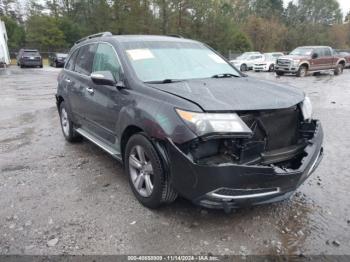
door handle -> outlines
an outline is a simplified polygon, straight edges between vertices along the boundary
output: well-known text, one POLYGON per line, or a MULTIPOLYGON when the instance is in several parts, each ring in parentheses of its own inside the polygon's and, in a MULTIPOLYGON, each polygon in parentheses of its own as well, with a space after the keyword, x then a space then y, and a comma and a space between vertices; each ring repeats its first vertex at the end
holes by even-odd
POLYGON ((66 79, 64 80, 68 83, 71 83, 71 80, 70 79, 66 79))
POLYGON ((86 89, 88 93, 93 94, 94 92, 94 90, 92 88, 88 87, 86 89))

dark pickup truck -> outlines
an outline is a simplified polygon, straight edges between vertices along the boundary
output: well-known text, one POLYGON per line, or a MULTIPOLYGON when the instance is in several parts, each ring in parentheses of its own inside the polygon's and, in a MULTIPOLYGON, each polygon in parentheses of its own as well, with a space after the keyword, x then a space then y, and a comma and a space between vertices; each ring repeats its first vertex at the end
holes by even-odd
POLYGON ((323 46, 302 46, 304 47, 299 47, 292 51, 289 55, 283 56, 278 58, 275 68, 276 74, 280 76, 284 75, 286 73, 296 74, 296 76, 301 77, 306 76, 308 72, 319 73, 319 72, 333 70, 335 75, 338 75, 342 73, 346 63, 345 59, 334 51, 331 47, 323 46))

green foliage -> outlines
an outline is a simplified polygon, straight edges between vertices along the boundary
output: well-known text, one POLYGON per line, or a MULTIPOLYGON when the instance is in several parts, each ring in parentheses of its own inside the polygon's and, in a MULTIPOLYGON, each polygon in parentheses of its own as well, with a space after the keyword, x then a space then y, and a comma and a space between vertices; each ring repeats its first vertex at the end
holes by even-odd
POLYGON ((84 36, 103 31, 110 31, 116 34, 179 34, 183 36, 205 42, 225 55, 230 51, 237 52, 249 50, 265 51, 290 50, 300 45, 311 45, 326 44, 341 48, 350 47, 350 39, 349 26, 343 26, 342 17, 337 0, 299 0, 290 2, 285 9, 283 5, 283 0, 47 0, 43 1, 27 0, 24 20, 16 8, 25 0, 0 0, 4 5, 0 10, 11 21, 7 21, 10 38, 10 49, 25 45, 42 49, 43 51, 69 48, 77 40, 84 36))
POLYGON ((66 45, 64 33, 60 29, 56 19, 52 17, 44 15, 32 15, 27 21, 27 43, 28 47, 37 48, 43 51, 50 51, 64 47, 66 45))
POLYGON ((17 23, 17 21, 10 17, 6 16, 5 16, 0 17, 0 18, 5 24, 8 37, 9 41, 8 42, 8 46, 10 50, 18 50, 25 42, 25 33, 24 28, 17 23))

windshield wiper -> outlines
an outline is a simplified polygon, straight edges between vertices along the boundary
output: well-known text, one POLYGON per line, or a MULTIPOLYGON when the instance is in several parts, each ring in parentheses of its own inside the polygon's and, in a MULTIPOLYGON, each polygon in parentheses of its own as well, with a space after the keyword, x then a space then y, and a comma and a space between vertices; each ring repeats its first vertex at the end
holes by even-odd
POLYGON ((161 84, 172 83, 184 81, 185 80, 177 79, 164 79, 164 80, 148 81, 144 82, 146 83, 153 84, 161 84))
POLYGON ((217 74, 212 76, 211 78, 228 78, 235 77, 239 77, 239 76, 229 73, 224 73, 222 74, 217 74))

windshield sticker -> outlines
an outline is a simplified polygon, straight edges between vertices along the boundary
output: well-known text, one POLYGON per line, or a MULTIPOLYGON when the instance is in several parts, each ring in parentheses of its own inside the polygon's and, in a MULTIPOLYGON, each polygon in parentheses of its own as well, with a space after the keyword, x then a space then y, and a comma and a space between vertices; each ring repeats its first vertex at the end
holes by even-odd
POLYGON ((225 64, 226 62, 219 56, 215 54, 208 54, 208 55, 211 59, 217 63, 221 64, 225 64))
POLYGON ((155 58, 152 52, 148 49, 134 49, 130 50, 127 50, 127 52, 130 58, 134 61, 147 59, 151 59, 155 58))

